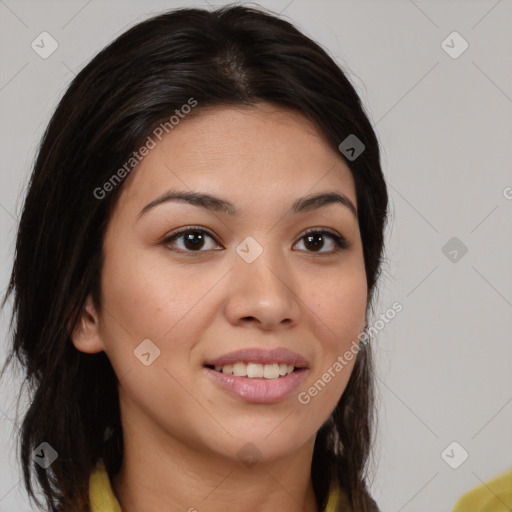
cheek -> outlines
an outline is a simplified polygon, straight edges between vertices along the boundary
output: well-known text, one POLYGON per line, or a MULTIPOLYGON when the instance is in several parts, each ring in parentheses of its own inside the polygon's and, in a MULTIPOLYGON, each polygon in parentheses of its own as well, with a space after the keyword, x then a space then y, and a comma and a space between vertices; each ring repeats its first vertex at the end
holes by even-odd
POLYGON ((312 310, 314 314, 315 335, 321 346, 321 354, 317 361, 315 368, 298 398, 300 403, 317 430, 328 419, 344 392, 353 369, 357 357, 359 341, 358 336, 364 329, 367 302, 366 279, 352 275, 351 278, 331 284, 327 293, 321 294, 317 293, 312 310))
POLYGON ((172 270, 163 258, 154 258, 134 249, 119 252, 112 251, 105 260, 103 275, 104 309, 102 332, 107 354, 122 387, 121 391, 126 409, 132 411, 141 410, 156 423, 170 422, 167 409, 161 405, 172 403, 173 411, 183 416, 200 414, 199 406, 183 391, 184 382, 188 388, 190 376, 188 371, 190 351, 202 326, 201 322, 192 321, 201 309, 201 299, 206 289, 218 281, 218 276, 203 276, 202 282, 197 275, 197 282, 186 278, 175 266, 172 270))
POLYGON ((363 270, 343 274, 339 273, 339 277, 331 278, 328 283, 317 283, 315 291, 311 294, 312 298, 310 307, 316 321, 318 332, 318 339, 324 340, 326 350, 340 350, 354 339, 363 331, 365 324, 367 301, 367 284, 365 275, 363 270))
POLYGON ((134 249, 129 251, 113 251, 104 265, 103 278, 104 302, 105 308, 118 323, 128 332, 133 340, 153 337, 156 340, 162 340, 177 323, 191 311, 200 299, 208 282, 203 281, 196 284, 189 279, 184 278, 179 268, 170 266, 157 250, 150 254, 146 251, 134 249))
POLYGON ((357 357, 359 341, 358 337, 364 329, 365 325, 367 302, 367 282, 363 265, 351 265, 328 280, 323 279, 310 285, 316 289, 311 295, 311 310, 315 328, 315 337, 320 341, 321 353, 314 371, 307 383, 301 401, 310 411, 314 410, 317 417, 325 421, 336 405, 345 390, 357 357))
POLYGON ((171 393, 177 388, 175 399, 179 401, 183 391, 172 376, 180 382, 187 382, 190 376, 187 370, 196 345, 215 311, 205 294, 205 290, 214 289, 225 271, 186 272, 177 265, 171 266, 160 251, 145 252, 132 249, 124 251, 112 251, 104 266, 104 306, 105 312, 102 324, 102 335, 106 348, 106 352, 119 378, 128 375, 135 381, 142 379, 131 390, 141 403, 158 395, 151 390, 167 389, 171 393), (149 348, 151 365, 145 366, 137 356, 147 353, 149 348))

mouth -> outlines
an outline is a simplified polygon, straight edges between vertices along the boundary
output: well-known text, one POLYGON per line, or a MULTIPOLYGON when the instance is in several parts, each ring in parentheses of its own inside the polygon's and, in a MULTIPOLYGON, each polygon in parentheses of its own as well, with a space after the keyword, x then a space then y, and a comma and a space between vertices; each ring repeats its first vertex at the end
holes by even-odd
POLYGON ((238 398, 248 402, 259 403, 273 403, 281 401, 290 396, 300 385, 309 373, 309 365, 307 360, 299 354, 283 348, 268 350, 254 348, 235 351, 215 359, 204 361, 203 370, 206 375, 219 388, 238 398))
POLYGON ((236 376, 252 378, 266 378, 273 379, 285 376, 297 370, 309 367, 309 363, 302 355, 282 347, 278 348, 270 349, 253 348, 238 350, 204 362, 204 366, 226 374, 232 374, 236 376))
POLYGON ((271 380, 281 379, 295 372, 303 370, 305 368, 300 368, 291 364, 273 362, 275 363, 263 364, 252 362, 244 362, 240 361, 234 364, 218 365, 205 365, 205 367, 222 374, 248 379, 271 380))

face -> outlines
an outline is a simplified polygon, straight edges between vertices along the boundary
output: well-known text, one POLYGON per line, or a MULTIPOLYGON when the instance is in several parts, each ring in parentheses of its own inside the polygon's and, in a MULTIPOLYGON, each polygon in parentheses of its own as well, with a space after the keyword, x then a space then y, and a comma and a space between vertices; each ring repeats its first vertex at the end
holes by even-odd
POLYGON ((190 447, 214 455, 235 459, 247 441, 256 446, 264 459, 283 458, 313 441, 317 431, 328 418, 343 393, 356 358, 338 362, 364 328, 367 301, 365 268, 357 217, 348 205, 357 207, 354 181, 341 156, 327 146, 317 130, 302 116, 263 103, 254 108, 215 108, 184 120, 158 143, 126 180, 104 237, 104 264, 101 277, 103 308, 97 312, 88 299, 85 328, 72 337, 76 347, 83 352, 105 351, 118 377, 123 426, 131 423, 159 442, 190 447), (198 204, 168 199, 144 208, 170 191, 210 195, 217 199, 198 204), (304 202, 308 197, 323 194, 338 194, 341 200, 304 202))

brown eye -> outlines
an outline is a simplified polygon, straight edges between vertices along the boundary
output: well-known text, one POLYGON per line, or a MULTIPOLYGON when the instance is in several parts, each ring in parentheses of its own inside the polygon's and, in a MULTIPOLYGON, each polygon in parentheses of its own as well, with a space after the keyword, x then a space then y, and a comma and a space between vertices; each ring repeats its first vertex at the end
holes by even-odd
POLYGON ((213 237, 203 229, 187 227, 189 228, 178 231, 166 238, 162 243, 166 245, 174 245, 178 251, 185 252, 204 252, 208 250, 212 250, 215 246, 210 243, 208 248, 208 240, 214 241, 213 237), (178 240, 182 240, 181 244, 175 244, 178 240))
MULTIPOLYGON (((180 252, 194 252, 198 253, 223 248, 219 245, 215 245, 215 238, 203 228, 187 227, 176 232, 163 240, 162 244, 171 246, 173 250, 180 252)), ((335 253, 341 250, 348 248, 349 244, 345 238, 335 232, 324 229, 312 229, 303 235, 300 241, 304 241, 305 249, 300 249, 306 252, 324 254, 335 253), (326 250, 323 249, 327 246, 326 250)))
POLYGON ((323 230, 315 229, 311 229, 300 239, 305 241, 304 244, 307 248, 307 252, 330 253, 336 252, 348 248, 349 245, 345 238, 338 234, 329 230, 321 229, 323 230), (330 240, 331 249, 323 251, 322 250, 326 244, 330 240))

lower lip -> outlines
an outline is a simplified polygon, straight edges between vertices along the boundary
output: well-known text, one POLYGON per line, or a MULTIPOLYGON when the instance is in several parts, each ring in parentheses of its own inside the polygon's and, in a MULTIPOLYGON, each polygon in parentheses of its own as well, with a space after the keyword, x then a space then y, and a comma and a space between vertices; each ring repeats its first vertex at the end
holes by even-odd
POLYGON ((256 403, 273 403, 278 402, 286 398, 296 390, 306 375, 307 371, 305 368, 299 369, 288 375, 277 379, 251 378, 239 377, 232 374, 225 374, 210 368, 204 367, 208 376, 228 391, 246 401, 256 403))

